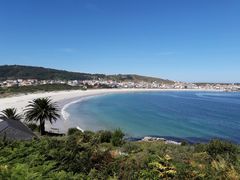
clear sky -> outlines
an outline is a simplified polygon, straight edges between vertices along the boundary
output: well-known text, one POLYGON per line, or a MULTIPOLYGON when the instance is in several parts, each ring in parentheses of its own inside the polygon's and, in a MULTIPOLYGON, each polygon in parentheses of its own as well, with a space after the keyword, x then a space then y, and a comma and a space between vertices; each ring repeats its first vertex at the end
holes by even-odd
POLYGON ((40 66, 83 72, 112 74, 125 73, 133 73, 184 81, 233 82, 240 82, 240 0, 14 0, 0 0, 0 64, 16 64, 40 66))

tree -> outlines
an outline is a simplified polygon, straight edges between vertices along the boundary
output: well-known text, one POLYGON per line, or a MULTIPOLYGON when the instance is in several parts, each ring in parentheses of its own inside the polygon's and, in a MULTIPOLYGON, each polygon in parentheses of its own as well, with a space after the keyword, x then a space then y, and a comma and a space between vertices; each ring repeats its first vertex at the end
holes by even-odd
POLYGON ((40 128, 40 134, 43 135, 45 134, 45 121, 48 120, 51 124, 59 118, 60 116, 58 113, 58 106, 49 98, 38 98, 31 101, 30 101, 25 110, 24 109, 25 113, 26 121, 30 122, 32 121, 39 122, 40 128))
POLYGON ((18 115, 16 108, 8 108, 6 109, 1 111, 1 113, 0 117, 3 118, 15 120, 19 121, 23 118, 22 117, 19 113, 18 115))

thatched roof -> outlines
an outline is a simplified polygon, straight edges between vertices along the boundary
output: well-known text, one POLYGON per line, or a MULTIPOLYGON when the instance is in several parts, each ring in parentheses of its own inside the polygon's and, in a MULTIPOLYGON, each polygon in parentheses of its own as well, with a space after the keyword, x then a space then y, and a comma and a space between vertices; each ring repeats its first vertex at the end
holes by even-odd
POLYGON ((30 140, 37 137, 30 129, 21 122, 19 121, 8 119, 0 119, 0 136, 2 137, 6 137, 6 139, 19 140, 30 140))

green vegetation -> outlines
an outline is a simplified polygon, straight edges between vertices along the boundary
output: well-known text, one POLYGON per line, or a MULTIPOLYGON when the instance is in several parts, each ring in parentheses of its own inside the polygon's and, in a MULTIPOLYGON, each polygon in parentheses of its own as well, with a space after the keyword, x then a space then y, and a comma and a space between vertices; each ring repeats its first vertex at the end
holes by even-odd
POLYGON ((22 119, 22 115, 18 114, 16 108, 8 108, 0 112, 0 118, 10 119, 20 121, 22 119))
POLYGON ((168 80, 164 79, 157 78, 151 77, 143 76, 132 74, 119 74, 117 75, 111 75, 107 76, 107 79, 109 79, 117 81, 127 81, 138 82, 142 81, 151 83, 152 82, 164 83, 169 84, 173 84, 173 81, 168 80))
POLYGON ((119 129, 118 129, 114 131, 112 135, 110 140, 113 145, 115 146, 119 146, 123 144, 123 141, 122 140, 124 136, 124 133, 119 129))
POLYGON ((25 111, 24 114, 27 122, 39 122, 40 127, 40 131, 41 135, 44 135, 45 133, 45 121, 48 120, 52 125, 52 122, 57 120, 60 116, 58 113, 59 110, 55 102, 54 104, 51 99, 47 98, 37 98, 30 102, 29 103, 24 111, 25 111))
POLYGON ((37 132, 41 130, 40 129, 39 125, 38 125, 35 123, 31 123, 27 122, 29 123, 25 122, 25 125, 33 131, 37 132))
POLYGON ((151 82, 155 81, 159 83, 173 83, 173 81, 150 77, 135 75, 130 74, 126 75, 114 75, 94 74, 73 72, 71 72, 60 70, 46 68, 40 67, 25 66, 15 65, 3 65, 5 66, 0 66, 0 82, 1 80, 14 79, 28 79, 49 80, 94 80, 103 79, 107 80, 126 81, 131 81, 138 82, 140 81, 151 82))
POLYGON ((76 128, 69 128, 68 131, 67 135, 69 136, 74 134, 80 131, 76 128))
POLYGON ((214 140, 207 144, 178 146, 178 145, 165 144, 162 142, 124 142, 120 135, 120 129, 114 132, 106 131, 102 131, 94 133, 89 131, 83 132, 76 129, 71 129, 66 137, 43 137, 39 140, 10 142, 0 141, 0 179, 15 179, 19 180, 30 179, 107 179, 240 179, 240 163, 239 146, 224 141, 214 140), (120 146, 115 146, 113 139, 117 137, 121 138, 116 142, 121 142, 120 146))
POLYGON ((53 91, 70 90, 81 90, 82 88, 83 87, 76 86, 72 86, 65 84, 45 84, 45 85, 27 86, 15 87, 1 88, 0 86, 0 96, 6 96, 18 94, 22 94, 38 92, 48 92, 53 91))
POLYGON ((104 78, 106 76, 102 74, 89 74, 85 73, 69 72, 68 71, 52 69, 40 67, 27 66, 13 65, 2 65, 4 66, 0 66, 0 80, 13 79, 29 79, 48 80, 76 80, 74 79, 81 80, 88 80, 100 78, 104 78))

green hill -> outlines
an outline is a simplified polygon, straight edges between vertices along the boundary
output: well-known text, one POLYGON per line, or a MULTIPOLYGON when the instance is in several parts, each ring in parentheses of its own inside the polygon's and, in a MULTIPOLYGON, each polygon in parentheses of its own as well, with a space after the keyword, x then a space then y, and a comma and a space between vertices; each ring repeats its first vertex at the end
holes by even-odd
POLYGON ((118 81, 129 81, 129 80, 134 82, 138 82, 142 81, 147 82, 152 82, 156 81, 154 82, 165 83, 169 83, 169 84, 173 83, 173 81, 165 79, 158 78, 145 76, 138 75, 132 74, 119 74, 117 75, 110 75, 106 77, 109 79, 110 79, 118 81))
POLYGON ((2 65, 4 66, 0 66, 0 80, 13 79, 32 79, 47 80, 51 79, 52 80, 73 80, 77 79, 78 80, 82 80, 99 78, 103 78, 106 76, 102 74, 91 74, 74 72, 70 72, 62 70, 59 70, 41 67, 26 66, 16 65, 2 65))
POLYGON ((140 81, 151 82, 155 81, 161 83, 173 83, 173 81, 157 78, 142 76, 128 74, 130 75, 113 75, 95 74, 83 73, 75 72, 71 72, 63 70, 59 70, 41 67, 26 66, 18 65, 3 65, 1 66, 0 67, 0 80, 15 79, 32 79, 47 80, 51 79, 52 80, 90 80, 99 79, 99 78, 108 80, 125 81, 131 81, 138 82, 140 81))

